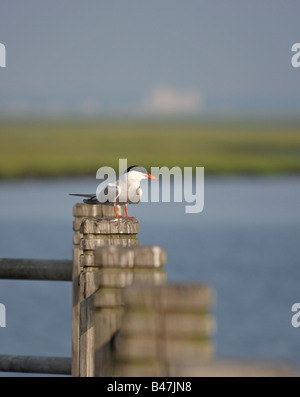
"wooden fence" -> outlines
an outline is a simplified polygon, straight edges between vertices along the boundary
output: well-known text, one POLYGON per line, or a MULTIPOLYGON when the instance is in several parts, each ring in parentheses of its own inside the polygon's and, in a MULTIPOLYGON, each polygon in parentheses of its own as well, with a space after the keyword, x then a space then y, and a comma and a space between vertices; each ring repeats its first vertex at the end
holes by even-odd
MULTIPOLYGON (((165 250, 159 246, 139 246, 139 222, 134 218, 125 218, 115 219, 113 207, 78 203, 73 208, 74 219, 73 226, 73 260, 42 260, 0 259, 0 278, 73 281, 72 358, 62 357, 45 357, 0 355, 0 371, 31 372, 67 374, 77 377, 130 376, 275 376, 292 375, 292 370, 281 367, 225 360, 215 360, 214 346, 212 337, 216 329, 216 321, 211 312, 215 301, 215 291, 209 286, 201 284, 184 285, 167 283, 165 268, 167 257, 165 250)), ((121 216, 124 210, 118 209, 121 216)))

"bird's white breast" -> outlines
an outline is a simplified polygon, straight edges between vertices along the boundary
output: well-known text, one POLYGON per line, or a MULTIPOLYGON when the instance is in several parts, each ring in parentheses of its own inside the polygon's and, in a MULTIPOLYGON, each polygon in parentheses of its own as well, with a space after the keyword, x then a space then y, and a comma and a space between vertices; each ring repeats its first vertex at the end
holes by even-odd
POLYGON ((118 180, 118 185, 120 189, 120 194, 118 198, 118 202, 121 203, 125 203, 136 204, 140 202, 142 191, 140 187, 140 182, 141 181, 130 178, 123 177, 118 180))

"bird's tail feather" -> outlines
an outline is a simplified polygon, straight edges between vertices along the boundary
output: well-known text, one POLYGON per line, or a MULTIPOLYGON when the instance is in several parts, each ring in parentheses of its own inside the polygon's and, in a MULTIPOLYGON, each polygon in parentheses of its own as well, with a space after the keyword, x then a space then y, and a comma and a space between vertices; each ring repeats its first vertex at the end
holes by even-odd
POLYGON ((91 198, 92 197, 96 195, 94 194, 70 194, 68 195, 83 197, 91 198))

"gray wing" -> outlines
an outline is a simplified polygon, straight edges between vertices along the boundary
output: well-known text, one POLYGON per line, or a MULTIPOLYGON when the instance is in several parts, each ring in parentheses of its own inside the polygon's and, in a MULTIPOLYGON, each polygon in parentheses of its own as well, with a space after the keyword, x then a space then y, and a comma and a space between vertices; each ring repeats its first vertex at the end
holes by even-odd
POLYGON ((69 195, 81 197, 85 197, 88 199, 84 199, 83 202, 89 204, 99 204, 99 200, 98 202, 97 198, 95 194, 69 194, 69 195))
POLYGON ((96 194, 69 194, 73 196, 85 197, 87 198, 83 200, 84 203, 91 204, 98 204, 100 203, 105 204, 114 203, 118 202, 118 196, 119 198, 121 192, 121 188, 117 185, 113 183, 109 183, 103 190, 96 194))
POLYGON ((119 186, 115 184, 111 183, 109 183, 103 190, 98 193, 97 194, 98 202, 103 203, 114 203, 118 202, 118 198, 120 194, 121 190, 119 186))

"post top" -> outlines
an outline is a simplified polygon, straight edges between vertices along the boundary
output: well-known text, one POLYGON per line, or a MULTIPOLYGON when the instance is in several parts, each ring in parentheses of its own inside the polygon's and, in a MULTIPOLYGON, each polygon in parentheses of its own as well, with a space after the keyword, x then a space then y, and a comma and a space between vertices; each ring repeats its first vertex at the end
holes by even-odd
MULTIPOLYGON (((110 205, 100 204, 94 204, 78 203, 73 206, 73 215, 76 217, 100 217, 115 218, 114 206, 110 205)), ((120 216, 124 216, 124 208, 121 206, 117 205, 117 211, 119 215, 120 216)))
POLYGON ((80 227, 80 233, 85 234, 108 234, 106 235, 115 234, 139 234, 139 222, 134 218, 100 218, 88 217, 83 219, 80 227))

